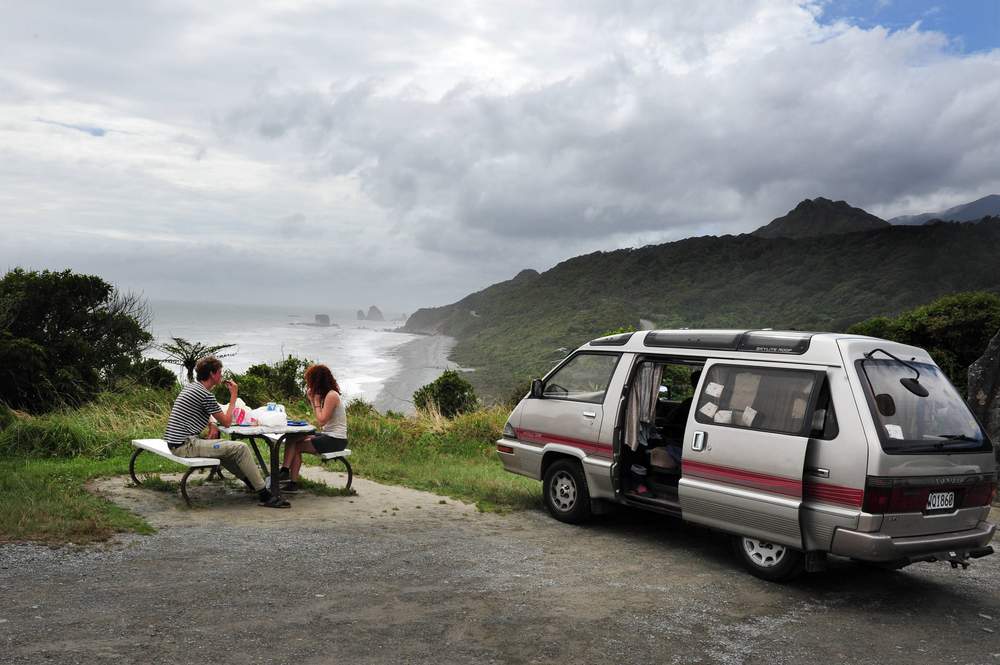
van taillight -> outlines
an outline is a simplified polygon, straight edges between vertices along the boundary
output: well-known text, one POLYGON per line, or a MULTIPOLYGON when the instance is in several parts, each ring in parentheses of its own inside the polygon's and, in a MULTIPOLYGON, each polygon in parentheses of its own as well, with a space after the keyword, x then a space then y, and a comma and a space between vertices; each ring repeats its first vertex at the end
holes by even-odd
POLYGON ((889 513, 921 512, 926 507, 929 488, 923 487, 894 486, 892 479, 880 478, 868 478, 865 491, 863 507, 864 512, 876 514, 889 513))
POLYGON ((993 481, 968 485, 957 484, 953 485, 930 484, 922 486, 912 484, 912 479, 901 479, 869 477, 866 483, 863 505, 864 512, 875 514, 924 512, 927 508, 929 493, 955 491, 955 508, 963 508, 989 505, 996 493, 996 483, 993 481))
POLYGON ((997 487, 995 482, 990 482, 971 486, 965 490, 963 499, 961 503, 962 507, 971 507, 982 506, 991 504, 995 496, 997 487))

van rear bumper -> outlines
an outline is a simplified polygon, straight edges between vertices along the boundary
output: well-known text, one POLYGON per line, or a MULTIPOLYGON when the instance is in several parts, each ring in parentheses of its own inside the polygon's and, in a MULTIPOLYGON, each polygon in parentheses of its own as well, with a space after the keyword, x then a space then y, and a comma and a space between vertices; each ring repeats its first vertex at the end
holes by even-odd
POLYGON ((846 529, 836 529, 831 547, 831 553, 864 561, 913 563, 918 561, 945 560, 951 552, 962 553, 980 549, 989 544, 996 530, 996 525, 983 521, 972 529, 951 533, 904 537, 892 537, 884 534, 860 532, 846 529))

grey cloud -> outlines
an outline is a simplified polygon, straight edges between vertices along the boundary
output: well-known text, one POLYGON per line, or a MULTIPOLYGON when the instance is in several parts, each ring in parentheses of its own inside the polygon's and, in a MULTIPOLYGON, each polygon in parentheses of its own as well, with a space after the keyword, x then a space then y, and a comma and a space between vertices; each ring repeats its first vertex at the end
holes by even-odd
POLYGON ((573 78, 501 96, 465 86, 435 101, 388 94, 371 81, 338 93, 269 93, 246 104, 230 117, 231 129, 277 121, 298 137, 308 159, 324 159, 339 173, 356 171, 372 199, 401 215, 421 219, 429 211, 458 221, 458 231, 480 229, 510 240, 526 236, 557 240, 569 234, 596 237, 625 232, 639 233, 715 221, 732 230, 751 230, 808 196, 828 195, 866 206, 904 198, 927 188, 990 187, 997 183, 981 147, 1000 145, 1000 118, 993 112, 1000 97, 998 90, 969 95, 1000 76, 1000 57, 947 58, 934 40, 896 38, 850 30, 828 36, 822 44, 806 40, 744 59, 716 76, 678 76, 641 62, 610 61, 573 78), (932 59, 941 74, 927 81, 925 59, 932 59))
POLYGON ((9 56, 0 75, 0 130, 38 114, 77 131, 101 130, 123 119, 153 128, 132 143, 110 134, 99 145, 121 151, 102 162, 84 136, 37 155, 29 141, 16 159, 0 160, 6 198, 0 221, 13 240, 0 249, 0 261, 37 259, 149 283, 170 295, 198 292, 200 268, 194 256, 203 245, 218 250, 208 276, 238 274, 242 289, 259 299, 303 298, 297 284, 336 276, 343 292, 404 309, 450 301, 528 266, 543 269, 576 254, 706 234, 749 231, 814 195, 842 199, 884 215, 915 212, 924 199, 936 210, 1000 190, 995 165, 1000 157, 1000 51, 969 56, 956 55, 947 38, 915 28, 896 33, 818 23, 823 3, 768 0, 689 3, 536 0, 514 3, 359 2, 209 6, 194 1, 76 8, 41 0, 6 11, 0 32, 9 56), (298 253, 287 251, 287 241, 321 238, 298 253), (92 232, 69 238, 73 224, 92 232), (308 251, 323 254, 323 262, 305 260, 308 251))

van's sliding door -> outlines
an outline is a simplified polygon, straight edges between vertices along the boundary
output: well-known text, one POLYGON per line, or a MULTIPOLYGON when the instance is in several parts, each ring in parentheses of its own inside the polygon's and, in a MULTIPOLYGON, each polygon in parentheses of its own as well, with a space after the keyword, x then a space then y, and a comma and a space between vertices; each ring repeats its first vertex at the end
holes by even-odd
POLYGON ((826 373, 808 367, 771 363, 747 365, 734 361, 709 361, 703 373, 685 431, 679 496, 684 519, 732 532, 798 548, 803 547, 798 513, 802 498, 802 483, 806 452, 816 401, 826 373))

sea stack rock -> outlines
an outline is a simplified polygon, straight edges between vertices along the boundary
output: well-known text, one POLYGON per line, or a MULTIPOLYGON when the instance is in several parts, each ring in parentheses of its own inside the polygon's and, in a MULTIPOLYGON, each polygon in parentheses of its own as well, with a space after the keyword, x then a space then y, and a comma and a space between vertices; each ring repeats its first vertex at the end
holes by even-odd
POLYGON ((316 314, 314 318, 315 318, 315 325, 319 326, 323 326, 325 327, 330 325, 330 319, 328 315, 324 314, 316 314))
POLYGON ((366 320, 366 316, 364 311, 359 309, 357 312, 356 316, 357 320, 366 320))
POLYGON ((369 309, 365 320, 374 321, 384 321, 384 317, 382 313, 376 306, 372 305, 369 309))
POLYGON ((968 404, 987 430, 987 434, 996 442, 1000 436, 1000 330, 989 343, 983 355, 968 368, 968 404))

